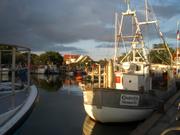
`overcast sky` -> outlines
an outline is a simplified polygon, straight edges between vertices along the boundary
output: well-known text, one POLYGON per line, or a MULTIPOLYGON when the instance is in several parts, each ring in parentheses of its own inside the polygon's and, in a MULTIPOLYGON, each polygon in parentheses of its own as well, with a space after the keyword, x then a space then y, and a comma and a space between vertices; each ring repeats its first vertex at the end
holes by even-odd
MULTIPOLYGON (((66 53, 77 54, 90 55, 93 59, 98 59, 106 57, 112 57, 113 55, 114 28, 114 13, 122 11, 126 7, 123 0, 0 0, 0 43, 7 43, 23 45, 30 47, 34 51, 38 52, 51 50, 60 52, 62 54, 66 53)), ((167 40, 170 44, 175 46, 176 40, 176 24, 177 20, 180 20, 180 0, 149 0, 149 2, 152 6, 156 15, 160 22, 160 26, 162 33, 163 31, 167 40)), ((131 0, 132 6, 133 4, 136 6, 142 4, 142 0, 131 0)))

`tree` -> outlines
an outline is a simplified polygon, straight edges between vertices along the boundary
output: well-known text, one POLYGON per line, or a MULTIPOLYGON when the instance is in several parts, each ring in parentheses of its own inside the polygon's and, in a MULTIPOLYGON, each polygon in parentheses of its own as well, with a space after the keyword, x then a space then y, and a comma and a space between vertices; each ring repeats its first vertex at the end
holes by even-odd
MULTIPOLYGON (((170 55, 166 49, 164 44, 160 43, 161 44, 154 44, 154 48, 150 51, 149 55, 149 59, 151 63, 155 63, 166 64, 170 64, 171 62, 171 60, 170 55)), ((174 49, 173 48, 169 48, 171 55, 174 53, 174 49)))
POLYGON ((16 63, 19 64, 27 64, 28 58, 28 54, 26 53, 16 52, 16 63))
POLYGON ((34 65, 39 65, 40 64, 39 59, 40 59, 38 55, 36 54, 31 53, 31 64, 34 65))
POLYGON ((55 65, 53 64, 58 65, 62 65, 63 59, 63 57, 57 52, 47 51, 49 52, 46 52, 40 55, 39 60, 41 64, 48 64, 55 65))

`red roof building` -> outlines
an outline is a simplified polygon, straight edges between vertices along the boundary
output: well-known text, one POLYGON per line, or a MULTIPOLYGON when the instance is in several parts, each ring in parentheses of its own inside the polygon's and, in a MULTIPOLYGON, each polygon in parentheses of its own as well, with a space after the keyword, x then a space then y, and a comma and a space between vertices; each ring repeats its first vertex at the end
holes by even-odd
POLYGON ((64 57, 64 62, 67 64, 73 63, 78 59, 80 55, 69 54, 65 54, 64 57))

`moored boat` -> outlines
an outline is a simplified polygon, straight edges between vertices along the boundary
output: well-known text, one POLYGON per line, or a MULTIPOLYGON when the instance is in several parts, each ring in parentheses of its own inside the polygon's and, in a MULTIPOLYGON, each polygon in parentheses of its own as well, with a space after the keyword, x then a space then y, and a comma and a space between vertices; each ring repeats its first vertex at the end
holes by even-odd
MULTIPOLYGON (((0 64, 1 66, 1 62, 4 62, 4 56, 12 57, 10 58, 12 59, 5 61, 9 63, 11 62, 11 68, 9 69, 10 75, 11 80, 9 82, 5 82, 2 80, 2 76, 0 76, 0 107, 1 105, 0 114, 0 135, 2 135, 12 133, 15 128, 19 124, 32 108, 38 94, 38 92, 36 86, 31 84, 30 81, 30 49, 25 47, 14 45, 8 45, 4 44, 0 46, 0 64), (28 66, 23 67, 23 68, 16 64, 16 54, 20 52, 26 52, 27 59, 26 63, 22 63, 26 65, 28 66)), ((0 73, 4 71, 3 70, 2 71, 0 66, 0 73)))
POLYGON ((87 90, 83 91, 84 97, 84 107, 88 115, 92 118, 97 121, 104 122, 128 122, 142 120, 142 119, 147 117, 153 111, 156 106, 157 108, 157 99, 151 95, 146 93, 141 93, 129 91, 115 90, 113 89, 95 88, 92 90, 87 90), (151 101, 152 102, 147 102, 147 101, 151 101))
MULTIPOLYGON (((110 60, 108 64, 104 66, 103 86, 101 83, 101 75, 99 75, 99 81, 97 86, 93 84, 83 86, 83 90, 84 106, 86 112, 90 117, 96 121, 105 122, 126 122, 137 121, 142 120, 148 117, 152 112, 158 108, 160 104, 174 94, 176 90, 175 81, 173 78, 173 72, 170 64, 167 69, 164 73, 163 88, 161 89, 154 89, 153 85, 154 81, 157 81, 152 74, 150 70, 151 68, 151 64, 148 58, 148 52, 145 46, 146 44, 144 40, 142 30, 142 26, 146 26, 150 24, 155 26, 168 54, 170 58, 172 58, 171 54, 161 32, 160 32, 157 20, 150 20, 147 13, 148 11, 147 0, 145 0, 145 4, 146 14, 144 22, 140 22, 138 18, 135 10, 130 10, 130 4, 131 3, 127 2, 127 10, 119 16, 116 12, 115 27, 115 52, 114 61, 110 60), (118 45, 123 45, 128 46, 129 49, 120 61, 118 58, 118 45), (125 18, 129 19, 132 23, 132 28, 125 26, 125 18), (133 29, 131 33, 125 33, 123 29, 133 29)), ((101 73, 101 71, 98 72, 101 73)))

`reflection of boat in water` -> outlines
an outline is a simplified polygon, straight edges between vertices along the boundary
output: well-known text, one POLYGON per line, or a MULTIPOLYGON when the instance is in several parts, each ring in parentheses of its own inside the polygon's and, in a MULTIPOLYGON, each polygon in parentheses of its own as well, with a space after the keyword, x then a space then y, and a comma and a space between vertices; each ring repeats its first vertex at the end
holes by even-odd
POLYGON ((81 81, 86 77, 86 72, 85 71, 77 70, 74 75, 76 80, 80 82, 81 81))
POLYGON ((76 71, 75 75, 75 79, 78 81, 82 81, 83 77, 82 72, 80 71, 76 71))
POLYGON ((0 51, 0 62, 5 57, 5 53, 8 54, 6 53, 12 52, 11 56, 12 60, 11 69, 8 70, 11 72, 11 82, 2 82, 1 75, 0 78, 0 135, 6 134, 12 132, 12 131, 17 124, 26 116, 32 107, 34 103, 37 96, 37 89, 34 85, 30 85, 30 79, 29 74, 30 76, 30 70, 28 67, 30 67, 30 49, 18 46, 2 45, 1 44, 0 51), (28 57, 27 67, 28 68, 26 71, 27 76, 21 75, 19 73, 19 78, 21 79, 21 83, 15 82, 18 81, 14 78, 16 78, 15 72, 18 70, 20 73, 21 69, 16 69, 16 61, 15 63, 16 53, 20 51, 27 52, 27 59, 28 57), (27 79, 25 83, 25 78, 27 79), (23 81, 23 86, 22 84, 23 81))
MULTIPOLYGON (((158 24, 156 20, 150 20, 146 14, 146 19, 144 22, 140 22, 135 10, 131 11, 129 3, 127 3, 127 7, 128 7, 126 12, 122 12, 121 17, 116 13, 115 30, 115 57, 113 63, 111 59, 104 69, 103 85, 102 87, 100 76, 99 79, 99 84, 97 88, 95 85, 86 85, 83 90, 84 106, 86 113, 93 119, 97 121, 104 122, 130 122, 135 121, 142 120, 148 117, 158 106, 160 100, 165 101, 171 95, 175 92, 176 88, 175 86, 175 82, 173 78, 173 73, 169 65, 168 70, 165 75, 167 79, 164 80, 165 84, 163 89, 152 89, 153 84, 153 80, 155 80, 151 74, 150 69, 151 64, 148 58, 148 52, 144 45, 148 45, 144 41, 144 37, 142 28, 146 27, 150 24, 156 27, 156 29, 162 40, 165 47, 171 58, 172 58, 162 34, 159 30, 158 24), (125 56, 119 61, 117 54, 119 45, 124 45, 128 50, 125 56), (130 32, 126 32, 129 28, 133 30, 130 32), (124 20, 127 18, 128 22, 124 20)), ((145 0, 146 12, 148 9, 147 5, 147 0, 145 0)))
POLYGON ((120 123, 116 124, 111 123, 107 124, 104 124, 93 121, 90 117, 86 116, 83 124, 83 135, 119 135, 121 134, 126 135, 131 133, 133 129, 135 129, 138 124, 138 122, 128 123, 124 124, 120 123))

